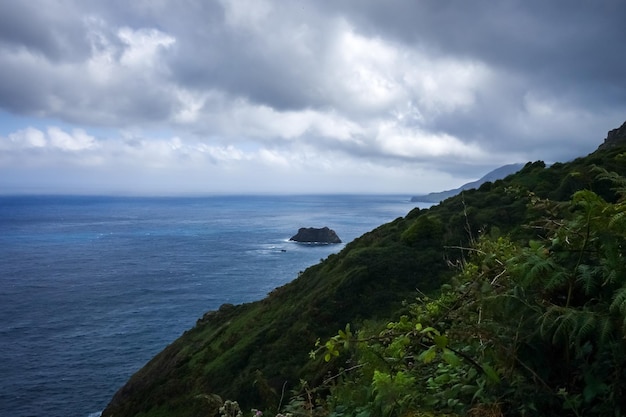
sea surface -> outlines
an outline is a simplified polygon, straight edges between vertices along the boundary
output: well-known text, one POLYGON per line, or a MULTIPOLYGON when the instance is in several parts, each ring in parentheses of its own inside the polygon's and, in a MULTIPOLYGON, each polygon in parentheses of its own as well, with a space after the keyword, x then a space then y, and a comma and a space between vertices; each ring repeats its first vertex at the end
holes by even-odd
POLYGON ((173 198, 151 198, 72 196, 0 196, 0 417, 97 417, 116 391, 151 358, 188 329, 207 311, 214 310, 224 303, 242 303, 262 299, 273 289, 294 279, 299 272, 342 249, 346 245, 303 245, 287 240, 301 227, 331 227, 346 244, 371 229, 408 213, 415 205, 405 196, 228 196, 173 198))

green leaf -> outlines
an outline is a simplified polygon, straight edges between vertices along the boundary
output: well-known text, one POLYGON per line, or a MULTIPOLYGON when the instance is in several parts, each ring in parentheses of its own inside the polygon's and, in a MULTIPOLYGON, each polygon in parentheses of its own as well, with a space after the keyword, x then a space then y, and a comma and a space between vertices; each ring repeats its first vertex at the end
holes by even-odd
POLYGON ((421 331, 422 334, 433 333, 437 335, 438 335, 441 333, 433 327, 429 327, 431 326, 427 327, 422 330, 421 331))
POLYGON ((448 373, 439 375, 433 379, 433 383, 434 382, 438 385, 443 385, 449 383, 451 379, 451 377, 448 373))
POLYGON ((420 354, 417 358, 426 364, 431 362, 435 359, 436 355, 436 345, 433 345, 428 349, 420 354))
POLYGON ((492 383, 498 383, 500 382, 500 378, 498 374, 491 366, 487 364, 483 364, 482 367, 483 371, 487 377, 489 382, 492 383))
POLYGON ((448 344, 448 340, 447 336, 443 335, 435 335, 433 338, 433 340, 435 344, 438 348, 442 349, 446 348, 448 344))
POLYGON ((442 355, 442 359, 450 365, 453 366, 459 366, 461 362, 458 356, 453 352, 449 349, 445 348, 447 349, 444 349, 442 355))

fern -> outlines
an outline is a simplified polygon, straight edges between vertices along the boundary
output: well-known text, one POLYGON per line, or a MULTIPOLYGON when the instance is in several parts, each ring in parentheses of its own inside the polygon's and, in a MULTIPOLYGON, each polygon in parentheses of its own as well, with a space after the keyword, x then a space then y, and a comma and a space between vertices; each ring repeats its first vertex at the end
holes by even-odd
POLYGON ((623 316, 626 316, 626 287, 623 287, 617 290, 610 305, 610 311, 614 313, 618 313, 623 316))
POLYGON ((534 247, 531 246, 526 255, 526 259, 519 265, 519 269, 524 272, 523 277, 524 275, 523 283, 527 286, 543 281, 543 279, 551 275, 553 271, 557 268, 552 258, 547 257, 548 251, 544 246, 534 247))
POLYGON ((584 264, 580 264, 577 268, 578 277, 576 278, 576 282, 581 286, 586 296, 594 293, 596 289, 599 285, 595 278, 597 274, 597 268, 584 264))
POLYGON ((624 225, 626 224, 626 205, 622 204, 619 207, 619 211, 615 214, 613 215, 609 221, 609 227, 615 228, 616 227, 622 230, 624 229, 624 225))
POLYGON ((577 320, 577 333, 576 337, 580 343, 587 338, 593 334, 597 332, 597 327, 598 323, 596 314, 590 311, 581 311, 580 316, 577 320))
POLYGON ((613 333, 614 327, 611 318, 608 316, 602 316, 597 326, 598 327, 599 341, 601 343, 604 345, 609 343, 613 338, 613 333))
POLYGON ((554 291, 566 287, 570 279, 570 273, 564 270, 559 270, 549 275, 547 280, 545 281, 544 288, 548 291, 554 291))
POLYGON ((626 281, 626 276, 624 266, 624 258, 620 252, 619 244, 615 243, 605 243, 603 250, 604 256, 600 261, 602 272, 603 281, 601 286, 614 285, 626 281))
POLYGON ((622 197, 626 196, 626 178, 621 176, 615 172, 610 172, 603 168, 594 165, 593 169, 598 172, 597 179, 611 182, 613 185, 612 190, 622 197))
POLYGON ((552 333, 552 330, 556 322, 560 316, 560 313, 557 311, 558 307, 556 306, 551 306, 544 314, 539 317, 539 332, 542 338, 547 338, 548 334, 552 333))
POLYGON ((558 344, 559 341, 561 341, 566 345, 568 345, 571 338, 570 335, 575 334, 576 326, 576 319, 575 314, 576 312, 572 310, 568 310, 557 318, 556 325, 553 330, 552 341, 553 344, 558 344))
POLYGON ((550 338, 553 344, 557 344, 560 342, 568 346, 571 341, 576 341, 578 346, 582 346, 591 336, 600 332, 597 315, 594 311, 555 306, 551 306, 541 317, 540 330, 541 334, 544 339, 550 338))

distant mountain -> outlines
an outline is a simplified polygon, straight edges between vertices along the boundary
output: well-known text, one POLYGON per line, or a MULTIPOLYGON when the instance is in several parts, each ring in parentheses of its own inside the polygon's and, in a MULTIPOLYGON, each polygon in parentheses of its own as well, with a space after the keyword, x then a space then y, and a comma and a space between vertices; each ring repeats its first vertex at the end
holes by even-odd
POLYGON ((450 190, 438 192, 433 192, 426 195, 420 195, 412 197, 411 202, 438 203, 448 198, 458 194, 462 191, 477 188, 485 182, 493 182, 497 180, 502 179, 512 174, 517 172, 524 167, 524 164, 520 163, 516 164, 511 164, 500 167, 490 172, 478 180, 465 184, 458 188, 450 190))

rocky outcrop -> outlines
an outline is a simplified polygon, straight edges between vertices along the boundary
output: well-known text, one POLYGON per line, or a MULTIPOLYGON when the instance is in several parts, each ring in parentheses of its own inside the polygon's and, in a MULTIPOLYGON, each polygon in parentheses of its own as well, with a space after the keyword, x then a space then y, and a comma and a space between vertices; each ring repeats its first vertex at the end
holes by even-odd
POLYGON ((291 237, 289 241, 293 241, 303 243, 310 243, 333 244, 342 242, 334 230, 327 228, 329 227, 317 228, 312 228, 300 228, 297 234, 291 237))
POLYGON ((619 128, 613 129, 608 132, 607 136, 602 145, 600 145, 599 149, 605 149, 610 148, 626 143, 626 121, 619 128))

